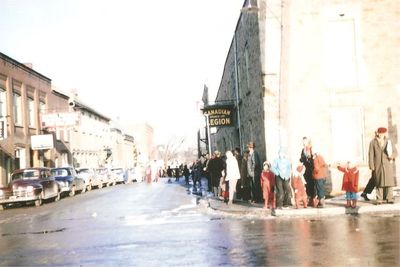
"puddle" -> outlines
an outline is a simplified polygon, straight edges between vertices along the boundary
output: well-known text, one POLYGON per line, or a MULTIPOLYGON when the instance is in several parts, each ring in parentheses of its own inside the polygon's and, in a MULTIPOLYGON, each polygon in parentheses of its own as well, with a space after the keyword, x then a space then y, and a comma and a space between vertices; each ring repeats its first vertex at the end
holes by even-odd
POLYGON ((68 228, 62 228, 58 229, 52 230, 47 230, 32 232, 28 232, 14 233, 10 233, 2 234, 2 236, 8 236, 25 235, 30 235, 45 234, 49 234, 53 233, 62 232, 66 230, 68 228))

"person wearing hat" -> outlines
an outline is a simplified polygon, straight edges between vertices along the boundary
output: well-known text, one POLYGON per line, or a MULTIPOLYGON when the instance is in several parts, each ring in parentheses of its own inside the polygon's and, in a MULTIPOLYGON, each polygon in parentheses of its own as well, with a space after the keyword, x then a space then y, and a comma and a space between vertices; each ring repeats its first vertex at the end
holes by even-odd
MULTIPOLYGON (((394 163, 395 158, 397 155, 397 151, 395 146, 393 146, 391 141, 386 137, 387 129, 383 127, 379 127, 377 131, 376 137, 370 142, 369 151, 369 167, 372 172, 372 176, 371 179, 373 179, 376 187, 376 204, 378 205, 385 201, 388 203, 394 203, 393 196, 393 186, 395 186, 394 163)), ((364 191, 362 195, 365 199, 364 191)))
POLYGON ((251 199, 253 203, 259 203, 263 202, 262 198, 261 189, 261 184, 260 180, 262 168, 260 159, 258 154, 255 150, 255 146, 254 142, 249 142, 247 146, 249 150, 248 160, 247 161, 247 169, 250 182, 251 192, 251 199))

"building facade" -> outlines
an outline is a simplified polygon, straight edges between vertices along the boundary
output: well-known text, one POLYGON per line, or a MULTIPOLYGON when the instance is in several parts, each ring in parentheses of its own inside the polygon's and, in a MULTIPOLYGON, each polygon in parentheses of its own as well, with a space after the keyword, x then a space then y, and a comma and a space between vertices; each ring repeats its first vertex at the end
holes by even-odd
MULTIPOLYGON (((398 147, 398 136, 400 121, 400 105, 396 104, 400 96, 400 66, 397 61, 400 56, 400 31, 396 30, 400 8, 396 0, 351 0, 312 1, 308 0, 285 1, 279 0, 258 0, 245 3, 237 24, 233 39, 227 58, 216 101, 230 99, 235 96, 235 91, 239 98, 236 104, 240 121, 240 136, 232 129, 219 129, 216 135, 217 149, 232 148, 240 143, 242 147, 250 140, 254 141, 263 159, 271 161, 275 158, 280 147, 285 147, 293 164, 298 162, 302 145, 302 137, 307 136, 312 139, 314 150, 320 152, 329 164, 341 161, 356 161, 360 166, 361 174, 360 186, 364 186, 370 175, 367 164, 369 143, 378 127, 386 127, 394 144, 398 147)), ((334 168, 330 168, 330 176, 328 180, 330 193, 340 192, 341 176, 334 168)), ((396 165, 396 176, 399 181, 400 167, 398 159, 396 165)))
POLYGON ((4 134, 3 138, 0 142, 0 185, 6 185, 10 180, 10 174, 14 169, 35 166, 47 166, 51 163, 50 155, 42 150, 32 150, 31 145, 31 136, 42 134, 40 119, 40 111, 46 109, 48 104, 48 98, 51 92, 51 80, 45 76, 32 69, 30 65, 23 64, 9 57, 4 54, 0 53, 0 119, 3 126, 2 130, 4 134))

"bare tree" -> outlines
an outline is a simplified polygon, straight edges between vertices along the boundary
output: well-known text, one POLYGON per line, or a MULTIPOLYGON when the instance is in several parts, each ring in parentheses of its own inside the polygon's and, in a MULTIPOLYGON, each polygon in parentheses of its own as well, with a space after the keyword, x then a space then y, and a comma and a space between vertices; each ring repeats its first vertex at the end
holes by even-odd
POLYGON ((163 160, 164 162, 164 166, 167 167, 168 163, 173 159, 177 157, 186 139, 186 137, 171 137, 171 139, 165 144, 158 145, 157 147, 159 158, 163 160))

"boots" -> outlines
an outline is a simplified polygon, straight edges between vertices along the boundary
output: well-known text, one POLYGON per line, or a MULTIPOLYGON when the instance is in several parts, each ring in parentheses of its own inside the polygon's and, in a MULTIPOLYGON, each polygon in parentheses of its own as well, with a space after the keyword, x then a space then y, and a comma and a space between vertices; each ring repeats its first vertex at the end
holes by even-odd
POLYGON ((351 205, 352 208, 356 208, 357 202, 357 200, 355 199, 350 202, 352 202, 351 205))
POLYGON ((317 207, 319 208, 323 208, 324 206, 324 199, 323 198, 318 200, 318 204, 317 207))

